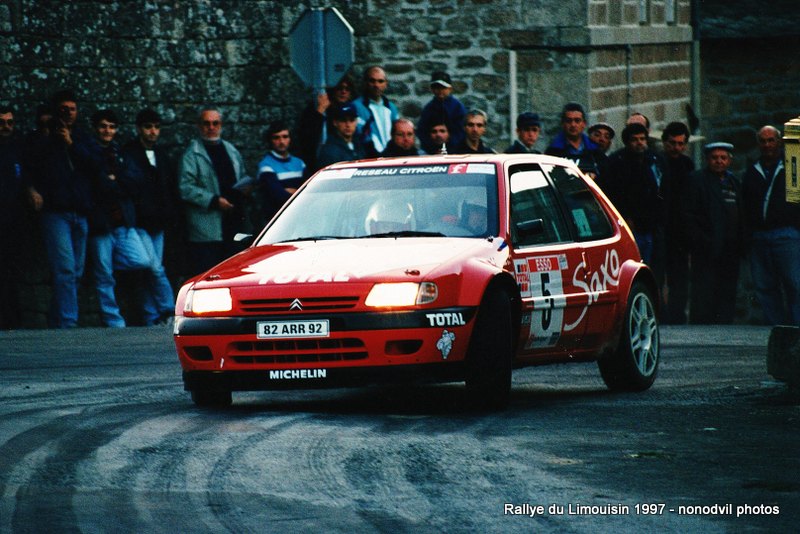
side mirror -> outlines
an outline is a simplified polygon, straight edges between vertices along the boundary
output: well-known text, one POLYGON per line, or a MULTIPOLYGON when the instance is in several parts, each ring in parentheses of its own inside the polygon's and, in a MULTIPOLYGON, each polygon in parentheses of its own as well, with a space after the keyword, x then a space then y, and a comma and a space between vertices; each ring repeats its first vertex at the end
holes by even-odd
POLYGON ((254 239, 254 235, 245 233, 238 233, 233 236, 233 241, 238 244, 243 248, 247 248, 253 243, 254 239))

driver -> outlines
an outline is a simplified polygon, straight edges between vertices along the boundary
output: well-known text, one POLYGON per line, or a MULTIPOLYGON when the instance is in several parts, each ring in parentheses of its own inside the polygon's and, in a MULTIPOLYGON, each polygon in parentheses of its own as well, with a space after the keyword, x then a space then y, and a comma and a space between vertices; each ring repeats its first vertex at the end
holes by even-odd
POLYGON ((476 235, 482 235, 486 233, 487 229, 487 208, 481 205, 465 201, 460 204, 460 214, 459 218, 461 226, 468 229, 476 235))
POLYGON ((371 206, 366 217, 365 224, 367 235, 371 235, 407 231, 416 229, 416 224, 413 207, 409 203, 392 199, 380 199, 371 206))

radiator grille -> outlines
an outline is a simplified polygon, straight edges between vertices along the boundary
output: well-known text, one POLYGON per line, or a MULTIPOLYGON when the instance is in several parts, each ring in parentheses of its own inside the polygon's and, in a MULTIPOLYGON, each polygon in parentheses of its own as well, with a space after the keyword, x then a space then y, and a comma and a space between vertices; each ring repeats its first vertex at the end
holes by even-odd
POLYGON ((248 341, 236 342, 231 345, 228 356, 233 361, 240 364, 267 363, 279 363, 284 364, 350 361, 367 359, 368 354, 362 341, 354 338, 342 339, 300 340, 248 341))
POLYGON ((294 313, 315 313, 353 309, 359 301, 359 296, 351 297, 311 297, 300 299, 289 298, 281 299, 241 299, 238 303, 240 311, 245 314, 257 314, 286 313, 290 311, 294 313))

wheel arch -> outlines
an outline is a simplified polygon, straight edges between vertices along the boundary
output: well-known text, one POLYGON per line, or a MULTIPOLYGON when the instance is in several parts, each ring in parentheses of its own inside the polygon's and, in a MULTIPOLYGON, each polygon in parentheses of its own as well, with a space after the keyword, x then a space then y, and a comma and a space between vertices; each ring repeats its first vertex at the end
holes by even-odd
POLYGON ((496 290, 501 290, 507 293, 511 298, 511 304, 513 344, 514 353, 516 353, 521 327, 522 303, 518 285, 510 273, 504 271, 495 274, 488 282, 483 294, 496 290))
POLYGON ((625 317, 625 311, 631 291, 635 283, 639 282, 644 284, 654 298, 653 303, 657 316, 660 312, 660 294, 655 276, 651 269, 644 263, 628 260, 623 264, 620 278, 619 291, 619 296, 617 304, 618 308, 621 312, 616 314, 617 315, 612 336, 610 336, 610 343, 605 347, 604 354, 616 347, 622 334, 625 317))

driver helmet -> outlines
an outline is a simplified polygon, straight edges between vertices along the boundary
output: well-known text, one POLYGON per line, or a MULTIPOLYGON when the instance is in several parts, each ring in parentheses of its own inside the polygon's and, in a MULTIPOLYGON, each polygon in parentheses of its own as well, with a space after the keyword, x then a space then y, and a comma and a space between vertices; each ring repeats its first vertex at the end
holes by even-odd
POLYGON ((487 208, 485 204, 474 202, 462 201, 459 206, 459 217, 460 225, 468 229, 478 235, 484 234, 487 230, 487 208))
POLYGON ((398 232, 412 230, 416 230, 416 222, 413 208, 410 203, 396 200, 397 199, 382 199, 375 202, 370 208, 367 214, 365 222, 365 229, 368 235, 381 234, 389 232, 398 232))

